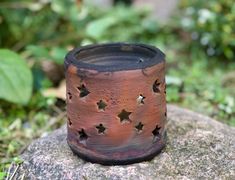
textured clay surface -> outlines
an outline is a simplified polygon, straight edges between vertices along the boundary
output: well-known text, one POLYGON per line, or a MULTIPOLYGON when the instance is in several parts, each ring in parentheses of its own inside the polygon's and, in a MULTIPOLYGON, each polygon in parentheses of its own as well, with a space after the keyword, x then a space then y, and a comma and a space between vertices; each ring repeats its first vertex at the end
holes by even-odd
POLYGON ((151 158, 165 146, 165 133, 164 129, 166 121, 165 78, 165 61, 144 69, 108 72, 100 72, 93 70, 78 69, 73 64, 69 65, 66 72, 67 94, 68 135, 68 143, 75 152, 91 161, 108 164, 127 163, 147 158, 151 158))

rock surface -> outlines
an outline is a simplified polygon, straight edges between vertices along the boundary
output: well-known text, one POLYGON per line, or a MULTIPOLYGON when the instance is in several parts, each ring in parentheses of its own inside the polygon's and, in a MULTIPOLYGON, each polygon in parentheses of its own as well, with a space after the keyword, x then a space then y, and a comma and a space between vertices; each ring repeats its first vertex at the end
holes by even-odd
MULTIPOLYGON (((83 161, 71 152, 66 142, 66 128, 63 127, 55 131, 48 136, 34 141, 21 156, 24 161, 18 168, 14 177, 19 180, 23 175, 25 179, 67 179, 97 180, 114 179, 114 180, 125 179, 141 180, 162 179, 235 179, 235 129, 227 126, 205 116, 171 105, 168 108, 168 126, 167 124, 168 138, 167 147, 157 156, 151 162, 144 162, 130 165, 120 166, 104 166, 83 161)), ((11 172, 15 170, 13 168, 11 172)))

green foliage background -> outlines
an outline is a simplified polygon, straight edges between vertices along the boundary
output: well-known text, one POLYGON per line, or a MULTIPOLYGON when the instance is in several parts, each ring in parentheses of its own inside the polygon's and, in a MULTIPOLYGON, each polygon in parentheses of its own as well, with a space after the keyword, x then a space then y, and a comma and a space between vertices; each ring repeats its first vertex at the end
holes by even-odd
MULTIPOLYGON (((233 1, 221 0, 212 0, 205 3, 201 0, 182 0, 179 5, 180 10, 166 23, 162 23, 150 16, 147 9, 135 9, 130 6, 119 4, 109 9, 93 7, 86 1, 82 4, 74 0, 45 0, 35 1, 29 0, 21 2, 12 0, 2 0, 0 4, 0 123, 0 179, 6 175, 5 171, 10 166, 11 162, 20 163, 19 159, 15 158, 31 140, 46 134, 50 131, 61 126, 65 121, 65 102, 59 98, 43 96, 43 91, 49 88, 58 86, 59 82, 53 82, 42 67, 42 62, 49 61, 61 68, 65 54, 73 47, 94 43, 113 42, 119 41, 138 42, 150 44, 159 47, 167 56, 167 101, 202 113, 210 116, 230 125, 235 125, 235 36, 234 20, 235 16, 235 7, 233 1)), ((59 81, 63 81, 63 77, 59 77, 59 81)))
POLYGON ((197 1, 189 0, 183 0, 181 4, 181 8, 183 8, 183 19, 181 20, 181 24, 184 29, 192 33, 193 42, 192 46, 199 45, 201 49, 205 49, 207 54, 210 56, 220 57, 221 59, 233 61, 235 60, 235 3, 231 0, 211 0, 206 3, 202 0, 195 0, 197 1))

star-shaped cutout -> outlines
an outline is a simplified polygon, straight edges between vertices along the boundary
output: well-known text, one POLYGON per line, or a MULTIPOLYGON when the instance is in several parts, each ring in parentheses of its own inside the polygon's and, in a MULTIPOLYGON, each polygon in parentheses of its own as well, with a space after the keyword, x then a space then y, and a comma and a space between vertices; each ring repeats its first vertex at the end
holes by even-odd
POLYGON ((124 120, 128 121, 131 121, 129 117, 132 112, 129 112, 124 109, 121 111, 122 112, 118 114, 118 118, 119 117, 121 122, 126 121, 124 120))
POLYGON ((81 98, 87 96, 90 92, 89 91, 83 83, 82 85, 78 87, 78 89, 80 92, 80 96, 81 98))
POLYGON ((135 126, 135 127, 137 130, 139 132, 143 130, 143 126, 145 126, 140 122, 139 121, 138 125, 135 126))
POLYGON ((70 127, 72 124, 72 122, 70 118, 68 118, 68 123, 70 127))
POLYGON ((96 126, 96 130, 97 129, 99 134, 101 134, 102 133, 103 135, 106 129, 103 125, 104 124, 98 124, 100 125, 96 126))
POLYGON ((80 141, 81 140, 82 141, 87 139, 88 137, 88 135, 86 134, 84 129, 80 129, 82 130, 78 131, 80 141))
POLYGON ((68 99, 71 100, 72 99, 72 95, 69 91, 67 94, 68 95, 68 99))
POLYGON ((156 93, 160 93, 160 87, 159 87, 161 83, 159 82, 157 81, 159 80, 156 80, 153 85, 153 87, 152 87, 154 92, 156 93))
POLYGON ((97 105, 99 110, 103 110, 104 111, 106 106, 108 105, 102 100, 101 99, 98 103, 97 101, 97 105))
POLYGON ((159 130, 162 128, 157 125, 153 131, 152 132, 152 133, 154 136, 155 137, 160 135, 159 130))
POLYGON ((145 97, 141 94, 140 94, 137 99, 137 102, 140 104, 144 104, 144 99, 147 97, 145 97))

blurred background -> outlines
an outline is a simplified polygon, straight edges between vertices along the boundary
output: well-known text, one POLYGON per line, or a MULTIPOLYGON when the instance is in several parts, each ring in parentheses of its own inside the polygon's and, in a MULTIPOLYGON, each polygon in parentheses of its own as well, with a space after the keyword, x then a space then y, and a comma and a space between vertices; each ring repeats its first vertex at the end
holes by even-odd
POLYGON ((158 47, 166 54, 167 64, 167 102, 181 106, 207 115, 231 126, 235 126, 235 16, 235 3, 231 0, 209 0, 205 4, 204 0, 94 0, 27 0, 23 1, 9 0, 0 0, 0 164, 0 180, 6 176, 6 170, 12 162, 18 163, 22 161, 16 156, 22 152, 32 139, 47 135, 47 133, 59 127, 66 122, 65 103, 65 85, 63 63, 65 54, 74 47, 95 43, 114 42, 138 42, 150 44, 158 47))

